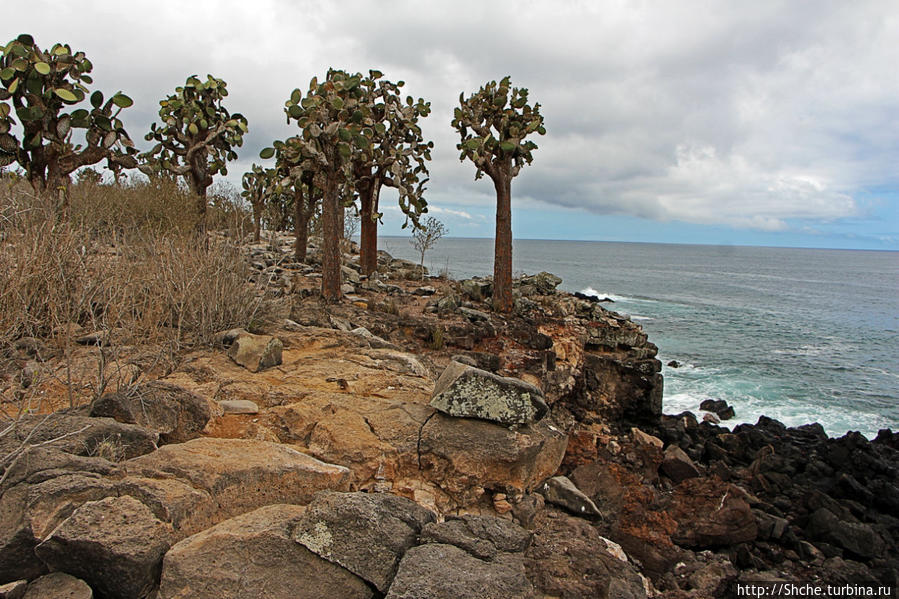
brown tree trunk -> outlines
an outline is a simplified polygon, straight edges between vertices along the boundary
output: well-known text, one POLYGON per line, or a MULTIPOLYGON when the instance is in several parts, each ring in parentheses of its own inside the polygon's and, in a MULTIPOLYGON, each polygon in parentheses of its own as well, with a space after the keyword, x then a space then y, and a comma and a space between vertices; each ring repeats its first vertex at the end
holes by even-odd
POLYGON ((191 168, 188 179, 191 190, 195 197, 197 222, 196 227, 197 232, 205 234, 206 230, 207 199, 206 195, 207 189, 212 183, 212 179, 208 174, 206 168, 206 157, 205 152, 196 152, 191 159, 191 168))
POLYGON ((308 235, 308 222, 311 210, 307 209, 303 195, 302 183, 298 183, 296 188, 294 200, 295 206, 295 234, 296 238, 295 245, 295 260, 300 263, 306 262, 308 235))
POLYGON ((494 180, 497 198, 495 242, 493 304, 496 311, 507 313, 511 312, 513 307, 512 294, 512 242, 511 219, 511 178, 510 174, 499 172, 494 180))
POLYGON ((341 294, 340 246, 341 234, 340 225, 342 221, 339 217, 343 210, 341 205, 336 182, 337 172, 330 172, 328 177, 322 201, 322 295, 325 300, 331 302, 339 301, 341 294))
POLYGON ((377 232, 378 222, 375 216, 378 208, 379 181, 377 180, 364 186, 360 191, 361 212, 360 251, 360 262, 363 274, 369 276, 377 270, 377 232))
POLYGON ((260 239, 261 227, 261 218, 262 208, 261 204, 255 202, 252 204, 253 210, 254 232, 254 243, 259 243, 260 239))

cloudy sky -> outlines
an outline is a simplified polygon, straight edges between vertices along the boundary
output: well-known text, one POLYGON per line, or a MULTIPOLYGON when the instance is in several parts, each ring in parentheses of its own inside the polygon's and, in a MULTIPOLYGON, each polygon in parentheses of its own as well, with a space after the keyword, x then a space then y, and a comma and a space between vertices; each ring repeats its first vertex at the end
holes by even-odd
MULTIPOLYGON (((548 133, 537 140, 534 163, 513 181, 513 224, 515 237, 893 249, 899 248, 899 5, 894 0, 676 1, 536 2, 307 1, 87 1, 68 3, 32 0, 4 5, 0 34, 3 42, 27 31, 44 47, 62 40, 85 52, 94 64, 95 88, 110 93, 120 89, 134 98, 135 106, 123 113, 129 133, 140 144, 158 109, 158 101, 191 74, 212 74, 229 82, 229 109, 247 115, 251 130, 228 179, 236 185, 263 147, 296 131, 286 124, 282 106, 292 90, 332 67, 355 71, 382 70, 389 79, 405 79, 407 93, 432 101, 433 112, 422 128, 436 144, 427 200, 455 237, 493 236, 494 195, 489 180, 474 181, 474 167, 458 160, 457 135, 448 124, 460 92, 472 93, 487 81, 507 75, 541 104, 548 133)), ((400 233, 397 210, 387 210, 384 233, 400 233)), ((386 208, 394 197, 387 193, 381 201, 386 208)))

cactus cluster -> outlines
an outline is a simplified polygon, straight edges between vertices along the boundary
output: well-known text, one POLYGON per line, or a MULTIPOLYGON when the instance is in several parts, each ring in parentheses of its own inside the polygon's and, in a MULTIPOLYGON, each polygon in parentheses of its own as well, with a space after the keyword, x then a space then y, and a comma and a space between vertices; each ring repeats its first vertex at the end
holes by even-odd
POLYGON ((71 173, 84 166, 95 164, 104 159, 112 169, 137 167, 136 150, 119 117, 120 112, 134 103, 130 98, 119 91, 106 99, 101 91, 90 92, 92 64, 82 51, 73 51, 68 44, 55 44, 48 50, 42 50, 29 34, 22 34, 0 48, 0 167, 17 162, 24 170, 35 191, 56 190, 65 186, 71 173), (90 108, 75 107, 89 97, 90 108), (19 124, 21 137, 16 135, 13 128, 19 124), (83 140, 74 134, 79 130, 83 130, 83 140))
POLYGON ((274 193, 277 183, 275 169, 263 169, 260 165, 253 164, 250 171, 246 172, 242 178, 242 184, 243 190, 240 195, 248 200, 253 209, 254 237, 255 242, 260 241, 261 218, 263 209, 270 196, 274 193))

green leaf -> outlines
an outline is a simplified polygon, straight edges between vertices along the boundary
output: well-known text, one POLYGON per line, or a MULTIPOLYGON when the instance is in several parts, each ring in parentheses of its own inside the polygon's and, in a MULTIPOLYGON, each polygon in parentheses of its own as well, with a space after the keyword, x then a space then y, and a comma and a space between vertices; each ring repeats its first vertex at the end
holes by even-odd
POLYGON ((115 105, 121 108, 127 108, 133 105, 133 100, 129 97, 121 93, 118 93, 113 96, 112 100, 115 105))
POLYGON ((31 46, 34 45, 34 40, 32 36, 28 34, 20 34, 16 39, 18 42, 27 46, 31 46))
POLYGON ((60 98, 65 101, 76 102, 78 99, 74 93, 66 89, 62 88, 57 88, 53 90, 56 95, 60 98))
POLYGON ((101 91, 95 91, 90 98, 91 105, 95 108, 100 108, 103 103, 104 97, 101 91))
POLYGON ((516 147, 514 143, 507 141, 505 141, 500 144, 501 149, 506 152, 512 152, 514 151, 516 147))
POLYGON ((0 79, 5 80, 13 79, 12 78, 15 74, 15 69, 8 67, 0 70, 0 79))
POLYGON ((288 116, 294 118, 298 118, 302 115, 303 111, 299 105, 295 104, 291 104, 287 110, 288 116))
POLYGON ((465 141, 462 145, 463 149, 468 150, 477 150, 481 144, 481 140, 478 138, 472 138, 465 141))
POLYGON ((275 149, 272 147, 268 147, 263 149, 260 153, 260 158, 264 159, 268 159, 272 158, 275 154, 275 149))
POLYGON ((12 82, 8 87, 9 92, 14 94, 19 85, 20 80, 17 78, 12 81, 12 82))
POLYGON ((197 135, 199 133, 199 129, 196 123, 190 123, 188 127, 188 131, 193 135, 197 135))
POLYGON ((42 75, 47 75, 50 73, 51 69, 50 65, 45 62, 40 61, 34 64, 34 69, 42 75))
POLYGON ((537 128, 537 130, 538 134, 543 135, 547 132, 546 131, 545 127, 541 126, 537 128))
POLYGON ((351 133, 348 129, 344 128, 340 128, 338 131, 338 135, 341 141, 347 142, 351 141, 352 137, 351 133))
POLYGON ((350 145, 346 143, 338 143, 337 148, 339 155, 345 159, 351 157, 352 151, 350 145))
POLYGON ((5 104, 0 104, 0 118, 4 118, 8 116, 10 112, 10 107, 9 105, 4 103, 5 104))
POLYGON ((331 103, 332 107, 336 109, 337 110, 341 110, 344 108, 345 104, 342 98, 338 97, 336 97, 332 99, 331 103))

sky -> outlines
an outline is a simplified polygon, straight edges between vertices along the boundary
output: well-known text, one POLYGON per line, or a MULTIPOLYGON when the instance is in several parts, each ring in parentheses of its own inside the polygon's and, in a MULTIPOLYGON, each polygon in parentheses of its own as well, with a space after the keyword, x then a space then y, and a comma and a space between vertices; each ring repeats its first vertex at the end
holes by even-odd
MULTIPOLYGON (((432 215, 442 220, 455 237, 491 237, 494 230, 495 194, 489 178, 474 181, 475 167, 459 160, 458 135, 449 124, 460 93, 471 95, 487 82, 510 74, 514 86, 528 88, 531 101, 540 103, 548 134, 537 138, 533 161, 513 182, 513 234, 519 238, 728 244, 899 250, 899 4, 894 0, 676 1, 605 0, 597 1, 302 1, 83 1, 76 3, 34 0, 5 4, 0 25, 0 44, 26 31, 44 48, 61 41, 85 52, 94 65, 92 87, 108 94, 121 90, 136 101, 121 117, 139 148, 150 148, 142 138, 158 115, 158 102, 192 74, 212 74, 228 82, 228 109, 246 115, 250 130, 226 180, 236 186, 264 147, 299 131, 284 118, 284 103, 294 88, 306 89, 312 76, 323 77, 329 67, 355 71, 382 70, 388 79, 406 81, 405 92, 431 102, 433 112, 422 124, 425 137, 435 143, 426 198, 432 215)), ((383 234, 405 234, 394 194, 382 193, 383 234)))

